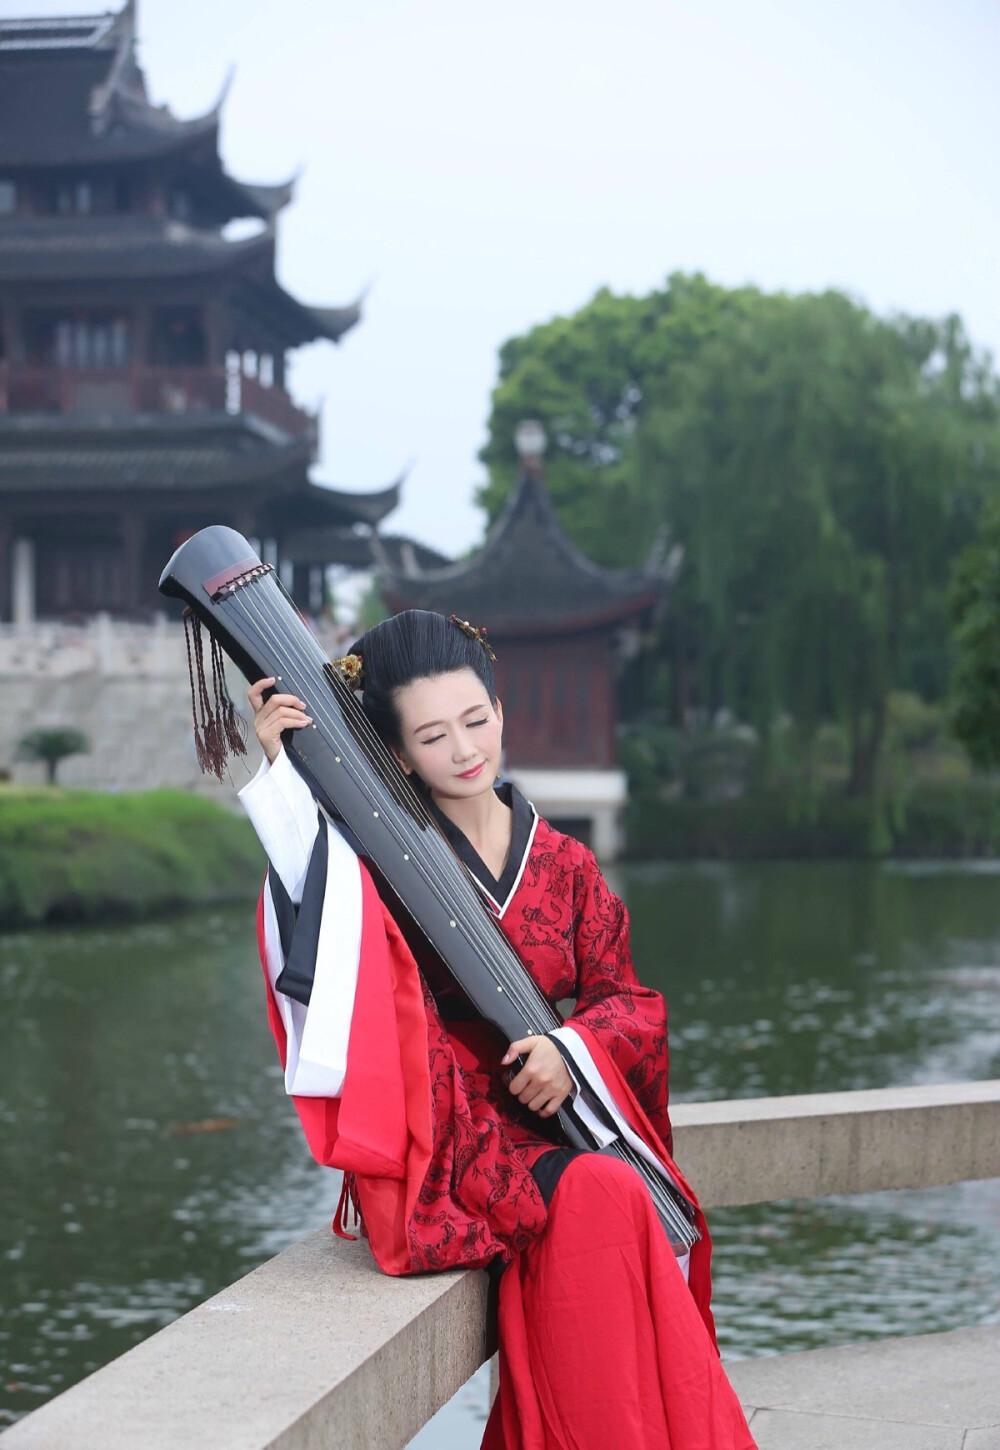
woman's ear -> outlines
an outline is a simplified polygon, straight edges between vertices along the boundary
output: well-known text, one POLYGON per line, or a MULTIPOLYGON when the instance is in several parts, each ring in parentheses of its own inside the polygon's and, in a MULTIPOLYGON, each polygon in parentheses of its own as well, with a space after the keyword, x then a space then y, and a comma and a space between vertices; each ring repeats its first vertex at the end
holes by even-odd
POLYGON ((403 771, 408 776, 412 774, 414 767, 408 760, 403 751, 395 746, 391 746, 391 750, 393 755, 403 771))
POLYGON ((503 713, 502 702, 498 695, 495 704, 495 709, 501 731, 503 727, 503 713))

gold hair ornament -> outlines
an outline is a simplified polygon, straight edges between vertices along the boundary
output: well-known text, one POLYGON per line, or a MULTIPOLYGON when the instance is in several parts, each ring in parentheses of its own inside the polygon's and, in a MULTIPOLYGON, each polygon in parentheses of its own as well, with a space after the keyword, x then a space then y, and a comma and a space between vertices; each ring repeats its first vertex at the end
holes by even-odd
POLYGON ((469 621, 461 619, 454 614, 449 615, 450 621, 455 623, 459 628, 471 638, 476 640, 485 651, 490 662, 496 663, 496 656, 487 639, 487 632, 485 627, 474 627, 469 621))
POLYGON ((358 690, 363 688, 363 657, 359 654, 348 654, 348 655, 329 661, 330 667, 343 681, 351 690, 358 690))

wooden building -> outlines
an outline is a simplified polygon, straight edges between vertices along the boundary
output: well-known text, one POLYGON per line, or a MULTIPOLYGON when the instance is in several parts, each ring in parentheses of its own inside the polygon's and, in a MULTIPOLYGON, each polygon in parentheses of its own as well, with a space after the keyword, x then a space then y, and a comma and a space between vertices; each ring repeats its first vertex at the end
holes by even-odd
POLYGON ((338 562, 362 567, 370 562, 369 536, 398 502, 398 484, 368 496, 321 487, 308 477, 317 449, 317 419, 294 404, 284 386, 287 351, 318 338, 338 342, 360 319, 360 306, 309 306, 289 294, 274 277, 277 222, 294 186, 244 182, 226 173, 219 156, 220 103, 203 116, 184 121, 151 102, 136 54, 136 8, 131 0, 116 14, 0 21, 0 621, 106 612, 133 617, 164 606, 155 586, 163 564, 179 541, 208 522, 227 522, 255 540, 283 569, 303 607, 319 607, 324 565, 338 562), (250 234, 235 238, 228 223, 251 218, 250 234))
POLYGON ((440 567, 405 571, 384 556, 379 570, 383 595, 391 609, 420 608, 451 614, 486 627, 497 656, 497 683, 505 714, 505 767, 545 816, 588 841, 604 859, 614 858, 621 846, 621 813, 626 797, 626 779, 616 763, 616 674, 635 639, 635 630, 663 598, 667 580, 660 568, 616 572, 593 563, 572 544, 558 521, 537 470, 528 466, 481 548, 464 561, 440 567))

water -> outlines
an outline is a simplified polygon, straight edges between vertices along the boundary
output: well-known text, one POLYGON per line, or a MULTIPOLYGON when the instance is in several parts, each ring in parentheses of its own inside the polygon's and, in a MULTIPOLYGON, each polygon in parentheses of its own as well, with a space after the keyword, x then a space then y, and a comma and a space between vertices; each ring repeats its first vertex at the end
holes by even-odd
MULTIPOLYGON (((336 1198, 336 1177, 310 1163, 287 1099, 265 1019, 251 910, 227 910, 125 928, 40 932, 0 936, 0 1426, 28 1411, 329 1218, 336 1198)), ((802 863, 725 866, 640 866, 614 874, 632 912, 634 953, 642 975, 666 992, 671 1013, 671 1082, 675 1100, 830 1090, 1000 1076, 1000 867, 802 863)), ((1000 1321, 1000 1182, 714 1211, 716 1309, 724 1354, 733 1357, 1000 1321)), ((413 1443, 422 1450, 476 1446, 486 1408, 487 1382, 481 1373, 413 1443)))

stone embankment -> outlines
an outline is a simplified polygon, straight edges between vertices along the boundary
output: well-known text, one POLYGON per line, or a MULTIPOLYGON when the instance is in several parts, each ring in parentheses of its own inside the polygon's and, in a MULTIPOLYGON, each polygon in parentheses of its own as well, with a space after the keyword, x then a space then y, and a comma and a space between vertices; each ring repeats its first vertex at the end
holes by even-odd
MULTIPOLYGON (((161 616, 147 624, 125 624, 100 616, 80 622, 0 627, 0 680, 6 707, 0 714, 0 768, 8 778, 0 785, 0 930, 51 921, 135 916, 172 908, 253 899, 263 870, 263 857, 253 832, 236 807, 235 792, 256 768, 261 755, 250 730, 247 760, 232 761, 229 781, 222 784, 200 773, 193 744, 190 692, 182 625, 161 616), (91 749, 60 762, 57 789, 43 787, 44 766, 17 758, 17 742, 29 731, 69 727, 84 732, 91 749)), ((229 678, 233 699, 246 709, 244 681, 234 670, 229 678)))

